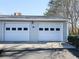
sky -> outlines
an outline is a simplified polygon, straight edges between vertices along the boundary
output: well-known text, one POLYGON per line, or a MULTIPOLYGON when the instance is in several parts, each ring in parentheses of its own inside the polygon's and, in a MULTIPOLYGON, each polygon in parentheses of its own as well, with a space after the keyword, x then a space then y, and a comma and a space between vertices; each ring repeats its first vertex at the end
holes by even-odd
POLYGON ((45 9, 49 6, 48 5, 49 0, 0 0, 0 14, 10 15, 15 13, 13 12, 20 12, 24 15, 43 15, 43 13, 47 10, 45 9))

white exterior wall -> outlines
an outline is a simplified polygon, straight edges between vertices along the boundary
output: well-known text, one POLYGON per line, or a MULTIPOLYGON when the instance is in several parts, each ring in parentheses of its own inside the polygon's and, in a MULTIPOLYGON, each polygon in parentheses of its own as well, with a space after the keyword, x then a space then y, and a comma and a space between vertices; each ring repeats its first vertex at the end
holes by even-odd
MULTIPOLYGON (((29 37, 30 35, 29 40, 32 41, 38 41, 38 30, 37 32, 39 24, 38 23, 40 22, 34 22, 33 25, 31 21, 30 23, 31 25, 30 24, 30 29, 29 33, 30 31, 29 37), (33 26, 37 28, 34 29, 32 28, 33 26)), ((54 23, 63 23, 63 41, 67 41, 68 33, 68 27, 67 22, 51 22, 54 23)), ((5 38, 5 28, 4 30, 5 26, 5 22, 0 22, 0 41, 6 41, 4 40, 5 38)))
POLYGON ((0 41, 2 41, 2 23, 0 21, 0 41))
POLYGON ((68 34, 69 36, 68 30, 68 26, 67 22, 64 22, 63 25, 63 36, 64 42, 67 42, 68 34))
POLYGON ((0 22, 0 41, 4 41, 4 27, 5 23, 4 22, 0 22))
POLYGON ((38 41, 38 23, 37 22, 33 22, 33 24, 31 21, 30 30, 30 36, 29 34, 30 38, 29 40, 32 41, 38 41))

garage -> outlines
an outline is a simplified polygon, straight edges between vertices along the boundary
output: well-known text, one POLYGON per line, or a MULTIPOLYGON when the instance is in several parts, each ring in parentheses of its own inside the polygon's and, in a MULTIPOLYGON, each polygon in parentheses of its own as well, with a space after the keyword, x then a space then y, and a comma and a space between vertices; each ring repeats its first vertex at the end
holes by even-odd
POLYGON ((63 23, 62 23, 54 22, 56 23, 48 22, 34 22, 32 25, 31 22, 21 22, 23 23, 19 22, 6 22, 5 25, 5 41, 62 41, 63 39, 63 23), (33 25, 34 27, 35 28, 32 27, 33 25), (32 38, 29 38, 30 37, 32 38))
POLYGON ((29 22, 22 22, 24 23, 16 22, 9 22, 5 23, 5 41, 29 41, 29 22))
POLYGON ((0 35, 0 41, 21 41, 19 42, 23 41, 27 42, 28 41, 32 42, 45 41, 67 41, 68 33, 67 19, 60 17, 62 18, 47 16, 28 16, 24 15, 20 16, 11 16, 5 15, 7 16, 4 15, 2 16, 0 16, 0 32, 1 30, 0 35))
POLYGON ((48 22, 39 22, 39 41, 63 41, 63 23, 62 23, 54 22, 56 23, 48 22))

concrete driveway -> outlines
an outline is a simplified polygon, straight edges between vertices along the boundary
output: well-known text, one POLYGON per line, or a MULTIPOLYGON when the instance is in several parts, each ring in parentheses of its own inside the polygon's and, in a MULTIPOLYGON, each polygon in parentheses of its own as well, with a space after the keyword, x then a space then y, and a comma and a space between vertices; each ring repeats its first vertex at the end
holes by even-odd
POLYGON ((0 44, 0 49, 4 48, 7 49, 11 49, 12 50, 13 49, 18 50, 16 49, 29 48, 75 48, 75 47, 67 43, 62 42, 64 43, 60 42, 31 42, 27 43, 29 42, 25 43, 14 43, 6 42, 8 43, 4 43, 0 44))
POLYGON ((0 59, 79 59, 79 52, 74 46, 70 45, 67 43, 52 42, 51 42, 47 43, 40 43, 36 44, 38 43, 32 44, 33 43, 29 44, 0 44, 0 49, 3 49, 4 47, 4 52, 0 55, 0 59))
POLYGON ((0 59, 79 59, 79 51, 78 51, 75 49, 64 49, 60 48, 62 49, 31 49, 27 50, 29 49, 23 50, 9 51, 6 52, 1 55, 3 56, 0 56, 0 59))

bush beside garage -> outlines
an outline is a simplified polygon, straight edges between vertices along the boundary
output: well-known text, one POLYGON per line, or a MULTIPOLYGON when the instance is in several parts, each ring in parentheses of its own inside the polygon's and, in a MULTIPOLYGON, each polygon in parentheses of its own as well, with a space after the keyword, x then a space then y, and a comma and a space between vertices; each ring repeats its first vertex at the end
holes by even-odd
POLYGON ((75 35, 72 35, 68 36, 68 42, 73 45, 77 48, 79 48, 79 36, 75 35))

